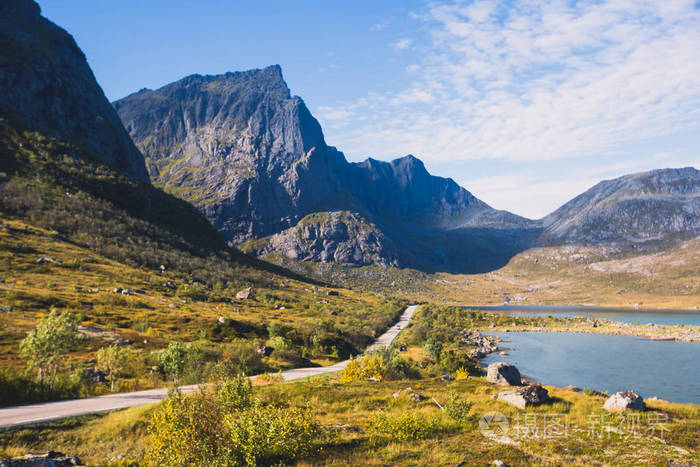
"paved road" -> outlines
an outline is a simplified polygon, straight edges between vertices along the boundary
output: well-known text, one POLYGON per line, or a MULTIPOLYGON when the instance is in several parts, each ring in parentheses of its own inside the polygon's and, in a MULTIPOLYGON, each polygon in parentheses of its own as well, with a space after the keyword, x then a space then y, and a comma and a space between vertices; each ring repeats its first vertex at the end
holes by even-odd
MULTIPOLYGON (((0 409, 0 428, 47 421, 92 413, 108 411, 158 402, 167 396, 168 388, 115 394, 91 398, 52 402, 23 406, 11 407, 0 409)), ((342 370, 347 365, 348 361, 344 361, 330 366, 292 369, 281 373, 285 381, 289 381, 342 370)), ((417 308, 416 304, 407 308, 401 316, 399 322, 377 339, 373 346, 389 346, 402 329, 406 327, 417 308)), ((181 392, 186 393, 197 390, 199 384, 179 387, 181 392)))

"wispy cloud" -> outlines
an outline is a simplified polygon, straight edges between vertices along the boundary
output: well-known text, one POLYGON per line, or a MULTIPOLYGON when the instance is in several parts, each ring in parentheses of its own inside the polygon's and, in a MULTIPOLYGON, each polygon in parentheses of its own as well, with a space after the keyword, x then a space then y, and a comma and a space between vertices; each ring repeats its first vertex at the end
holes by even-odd
POLYGON ((352 155, 371 155, 388 158, 411 152, 431 161, 483 159, 542 161, 603 152, 622 144, 700 128, 700 12, 692 0, 585 0, 574 2, 553 0, 481 1, 434 3, 418 14, 428 35, 421 40, 400 39, 392 46, 399 50, 420 50, 414 66, 409 67, 412 84, 395 92, 370 95, 334 109, 322 109, 319 115, 332 142, 352 155))
POLYGON ((391 45, 395 50, 402 51, 407 49, 411 46, 412 42, 412 39, 408 38, 403 38, 392 44, 391 45))

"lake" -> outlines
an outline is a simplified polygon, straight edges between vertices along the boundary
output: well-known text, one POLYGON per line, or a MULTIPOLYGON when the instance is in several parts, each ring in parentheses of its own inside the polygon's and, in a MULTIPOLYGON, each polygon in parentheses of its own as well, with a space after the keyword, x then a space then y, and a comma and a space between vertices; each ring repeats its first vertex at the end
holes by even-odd
POLYGON ((632 389, 646 398, 654 396, 676 402, 689 402, 700 404, 700 342, 658 341, 633 337, 592 334, 524 332, 489 332, 490 335, 499 336, 502 340, 499 347, 508 351, 507 357, 492 353, 482 360, 483 365, 499 361, 514 364, 522 374, 543 384, 558 386, 573 385, 611 393, 632 389))
POLYGON ((700 311, 678 310, 648 310, 620 308, 572 307, 542 306, 470 306, 465 308, 486 311, 504 312, 510 315, 525 316, 553 316, 563 318, 582 317, 597 318, 634 324, 646 324, 651 323, 659 325, 687 325, 700 326, 700 311))

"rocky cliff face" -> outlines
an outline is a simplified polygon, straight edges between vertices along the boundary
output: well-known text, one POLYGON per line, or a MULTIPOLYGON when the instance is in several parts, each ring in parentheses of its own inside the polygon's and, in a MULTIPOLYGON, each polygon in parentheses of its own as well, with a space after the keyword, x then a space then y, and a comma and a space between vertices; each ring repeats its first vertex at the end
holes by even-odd
POLYGON ((467 229, 482 228, 508 229, 534 226, 532 222, 509 213, 494 210, 451 180, 430 175, 420 160, 410 155, 387 163, 369 159, 361 163, 348 163, 342 153, 325 143, 321 129, 300 98, 291 96, 278 65, 263 69, 213 76, 193 75, 154 91, 143 90, 116 102, 114 106, 136 144, 145 155, 152 180, 169 191, 193 202, 232 244, 272 236, 257 252, 279 251, 300 258, 356 264, 415 264, 423 253, 400 255, 396 251, 408 251, 403 245, 406 229, 430 238, 437 233, 453 232, 458 237, 450 241, 453 245, 470 241, 467 229), (300 223, 308 214, 346 211, 342 217, 333 214, 314 224, 300 223), (368 238, 362 232, 373 232, 368 238))
POLYGON ((345 211, 334 211, 332 212, 319 212, 307 215, 294 226, 281 232, 262 239, 247 242, 242 247, 244 251, 258 255, 276 252, 280 252, 292 259, 304 261, 329 262, 352 266, 366 265, 397 266, 399 255, 395 245, 372 223, 358 213, 345 211))
POLYGON ((321 129, 300 98, 291 96, 278 66, 263 69, 215 76, 193 75, 155 91, 143 90, 113 104, 133 139, 146 157, 149 171, 154 182, 194 203, 231 242, 238 243, 248 239, 272 234, 292 226, 304 215, 312 210, 331 206, 328 202, 337 191, 336 180, 330 176, 344 161, 342 155, 325 146, 321 129))
POLYGON ((21 126, 89 150, 97 157, 133 179, 147 181, 148 177, 143 158, 134 145, 94 77, 82 52, 67 32, 41 16, 39 7, 33 0, 1 0, 0 5, 0 102, 0 116, 21 126))
POLYGON ((587 244, 607 242, 641 242, 664 239, 679 234, 697 235, 700 231, 700 171, 692 167, 676 169, 664 169, 630 175, 601 182, 564 205, 542 220, 546 228, 541 241, 549 243, 557 242, 587 244))

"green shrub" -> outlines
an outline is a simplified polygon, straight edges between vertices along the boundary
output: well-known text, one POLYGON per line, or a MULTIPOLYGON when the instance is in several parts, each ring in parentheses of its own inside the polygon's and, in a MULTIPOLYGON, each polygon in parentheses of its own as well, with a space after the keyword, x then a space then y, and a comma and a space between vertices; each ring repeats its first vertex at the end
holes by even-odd
POLYGON ((424 352, 432 359, 436 362, 440 360, 440 355, 442 351, 442 343, 436 339, 430 338, 424 343, 423 348, 424 352))
POLYGON ((228 415, 224 418, 229 432, 229 447, 238 459, 248 465, 270 464, 274 462, 285 461, 290 461, 302 456, 307 455, 314 451, 316 442, 324 436, 321 427, 307 411, 294 408, 281 408, 267 407, 256 401, 252 407, 243 411, 228 415))
POLYGON ((242 375, 237 375, 235 378, 225 381, 217 390, 216 396, 225 411, 231 411, 250 407, 252 403, 252 385, 249 379, 242 375))
POLYGON ((246 340, 239 340, 227 346, 219 358, 212 370, 211 378, 214 380, 226 380, 235 377, 240 374, 247 375, 252 375, 259 374, 267 370, 261 355, 257 351, 257 344, 246 340))
POLYGON ((388 415, 381 413, 375 414, 371 417, 369 427, 371 435, 376 438, 386 438, 397 441, 404 441, 417 440, 427 438, 442 430, 442 425, 439 416, 416 411, 405 411, 396 415, 388 415))
POLYGON ((451 418, 461 425, 464 426, 469 424, 474 420, 469 414, 472 404, 460 399, 456 392, 451 392, 448 400, 444 406, 445 413, 451 418))
POLYGON ((327 439, 319 423, 304 409, 267 406, 256 400, 246 407, 237 404, 235 400, 249 398, 248 388, 240 380, 232 383, 223 393, 221 389, 215 394, 203 392, 187 396, 176 395, 165 400, 152 416, 149 432, 149 449, 146 460, 153 466, 201 466, 266 465, 292 461, 315 451, 327 439), (222 405, 222 397, 228 401, 222 405))
POLYGON ((440 364, 447 372, 451 373, 455 372, 459 369, 466 370, 471 375, 476 376, 484 374, 483 368, 475 361, 469 357, 466 353, 451 351, 442 352, 440 364))

